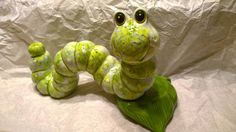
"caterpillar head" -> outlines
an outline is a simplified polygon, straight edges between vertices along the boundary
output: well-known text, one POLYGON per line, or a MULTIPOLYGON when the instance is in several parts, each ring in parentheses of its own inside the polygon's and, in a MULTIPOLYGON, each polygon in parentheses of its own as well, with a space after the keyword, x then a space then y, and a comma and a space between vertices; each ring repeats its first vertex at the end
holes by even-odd
POLYGON ((123 61, 127 63, 140 63, 145 61, 151 58, 154 54, 156 50, 159 46, 159 35, 155 28, 148 22, 148 17, 147 13, 144 9, 140 8, 139 8, 135 10, 133 17, 129 17, 126 13, 120 11, 115 13, 114 17, 114 21, 116 25, 116 27, 112 35, 111 40, 111 44, 112 50, 115 56, 119 58, 123 61))

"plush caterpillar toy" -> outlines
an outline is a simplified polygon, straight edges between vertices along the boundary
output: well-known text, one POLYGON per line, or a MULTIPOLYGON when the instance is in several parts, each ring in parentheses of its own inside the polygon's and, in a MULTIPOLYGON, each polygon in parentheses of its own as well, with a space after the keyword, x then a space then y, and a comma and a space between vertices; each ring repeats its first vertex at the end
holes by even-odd
POLYGON ((136 99, 143 95, 145 91, 149 89, 152 86, 156 69, 156 65, 153 57, 155 52, 159 45, 159 34, 148 21, 146 11, 140 8, 135 11, 133 19, 123 12, 117 12, 114 17, 114 19, 116 26, 111 38, 111 45, 113 53, 119 60, 112 56, 106 48, 100 45, 96 45, 90 41, 72 42, 68 43, 65 47, 56 54, 52 65, 50 55, 42 43, 38 42, 33 43, 29 46, 28 50, 31 55, 32 59, 30 66, 32 73, 32 81, 37 84, 37 88, 40 93, 44 95, 49 95, 54 98, 62 98, 72 93, 77 86, 79 80, 77 74, 78 71, 86 71, 92 74, 97 83, 101 85, 106 92, 111 94, 115 94, 123 99, 130 100, 136 99))

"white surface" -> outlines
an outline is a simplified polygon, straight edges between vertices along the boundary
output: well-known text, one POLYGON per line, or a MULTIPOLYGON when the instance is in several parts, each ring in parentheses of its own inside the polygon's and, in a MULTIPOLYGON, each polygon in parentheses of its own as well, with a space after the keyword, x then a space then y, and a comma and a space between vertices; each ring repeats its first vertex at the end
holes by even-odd
POLYGON ((27 52, 27 46, 34 41, 40 41, 44 43, 46 47, 53 55, 69 41, 79 41, 84 39, 88 39, 96 43, 104 45, 109 48, 109 40, 114 27, 112 20, 112 16, 115 10, 120 9, 124 10, 131 14, 137 7, 142 5, 149 10, 149 21, 156 27, 160 34, 161 40, 161 45, 160 50, 157 54, 160 74, 170 76, 178 94, 178 105, 173 118, 166 130, 168 132, 232 132, 236 131, 236 5, 234 0, 211 0, 199 1, 191 0, 187 2, 184 0, 165 0, 145 2, 146 1, 102 1, 56 0, 52 1, 44 0, 5 0, 0 2, 0 84, 0 130, 7 131, 97 131, 105 132, 116 131, 126 132, 131 131, 147 131, 147 130, 131 122, 122 116, 115 104, 113 96, 107 94, 86 74, 81 75, 80 85, 75 93, 66 99, 56 100, 39 95, 34 89, 27 63, 30 58, 27 52))

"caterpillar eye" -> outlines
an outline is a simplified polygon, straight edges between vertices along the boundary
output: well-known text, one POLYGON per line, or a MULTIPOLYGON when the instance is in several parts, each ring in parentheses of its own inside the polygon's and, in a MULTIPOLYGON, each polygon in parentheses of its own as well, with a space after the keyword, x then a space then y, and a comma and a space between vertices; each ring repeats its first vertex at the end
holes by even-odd
POLYGON ((141 9, 138 9, 135 13, 134 17, 135 17, 136 22, 142 24, 140 23, 144 23, 147 17, 147 15, 145 11, 141 9))
POLYGON ((116 25, 120 26, 123 25, 126 19, 125 16, 125 14, 121 12, 117 12, 115 15, 115 17, 114 17, 116 25))

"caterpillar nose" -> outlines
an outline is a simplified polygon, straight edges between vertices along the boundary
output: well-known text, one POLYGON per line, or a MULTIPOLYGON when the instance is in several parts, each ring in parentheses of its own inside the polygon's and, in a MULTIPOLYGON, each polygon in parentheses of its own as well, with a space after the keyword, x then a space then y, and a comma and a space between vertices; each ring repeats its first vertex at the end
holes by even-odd
POLYGON ((127 28, 129 32, 134 32, 136 27, 136 26, 133 19, 131 18, 130 17, 127 21, 127 26, 124 27, 127 28))
POLYGON ((133 25, 134 24, 134 20, 131 18, 130 17, 127 21, 128 25, 133 25))

